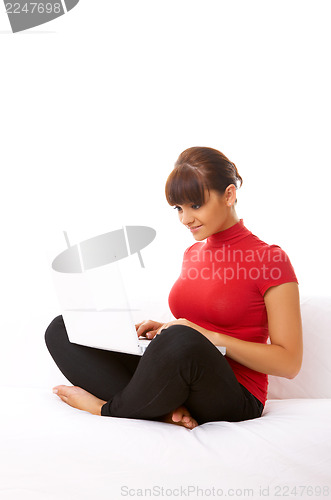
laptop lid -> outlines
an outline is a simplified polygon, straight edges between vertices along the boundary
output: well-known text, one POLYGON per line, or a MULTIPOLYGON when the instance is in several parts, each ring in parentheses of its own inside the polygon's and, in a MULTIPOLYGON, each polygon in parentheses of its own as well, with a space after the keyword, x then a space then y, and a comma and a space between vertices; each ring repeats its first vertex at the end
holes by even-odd
POLYGON ((67 331, 70 342, 91 347, 134 354, 142 354, 142 350, 140 344, 132 318, 129 310, 108 309, 100 310, 93 310, 84 309, 80 310, 67 310, 63 312, 63 318, 67 331))
POLYGON ((135 269, 145 267, 139 251, 154 239, 156 230, 143 226, 125 226, 120 230, 116 230, 84 241, 75 245, 71 245, 67 233, 64 234, 68 248, 57 256, 52 262, 53 277, 68 335, 71 342, 92 347, 136 354, 142 354, 135 328, 134 313, 140 310, 130 304, 121 269, 122 265, 129 271, 131 278, 135 279, 135 269))

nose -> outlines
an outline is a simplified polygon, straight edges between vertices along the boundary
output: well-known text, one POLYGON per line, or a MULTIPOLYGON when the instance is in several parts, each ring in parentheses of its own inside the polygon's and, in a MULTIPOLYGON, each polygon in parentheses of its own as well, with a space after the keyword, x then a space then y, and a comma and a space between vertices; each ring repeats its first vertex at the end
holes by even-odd
POLYGON ((192 224, 194 220, 194 215, 193 217, 192 211, 183 208, 182 211, 183 212, 179 214, 181 223, 185 225, 190 225, 192 224))

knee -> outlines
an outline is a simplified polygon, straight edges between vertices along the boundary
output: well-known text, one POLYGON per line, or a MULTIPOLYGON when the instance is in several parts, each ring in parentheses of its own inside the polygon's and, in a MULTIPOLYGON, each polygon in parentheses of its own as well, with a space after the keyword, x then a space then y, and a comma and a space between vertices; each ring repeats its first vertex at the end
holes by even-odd
POLYGON ((182 325, 172 325, 162 331, 158 337, 158 343, 163 352, 169 351, 180 358, 187 356, 191 357, 196 353, 200 353, 201 349, 208 340, 198 331, 190 327, 182 325))
POLYGON ((49 350, 51 350, 54 345, 58 344, 60 339, 64 332, 66 333, 65 327, 62 315, 61 315, 54 318, 47 328, 44 336, 46 345, 49 350))

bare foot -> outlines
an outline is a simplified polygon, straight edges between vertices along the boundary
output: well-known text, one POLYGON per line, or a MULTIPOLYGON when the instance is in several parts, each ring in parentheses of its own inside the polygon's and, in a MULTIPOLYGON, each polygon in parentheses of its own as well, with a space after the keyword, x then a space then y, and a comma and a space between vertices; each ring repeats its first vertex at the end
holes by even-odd
POLYGON ((163 422, 169 423, 177 425, 183 426, 189 429, 192 429, 198 426, 198 425, 197 421, 193 418, 185 406, 181 406, 180 407, 171 412, 162 419, 163 422))
POLYGON ((57 394, 60 398, 64 402, 73 407, 81 410, 89 412, 96 415, 101 415, 101 407, 107 402, 98 398, 92 394, 85 390, 77 386, 72 386, 60 385, 53 388, 53 392, 57 394))

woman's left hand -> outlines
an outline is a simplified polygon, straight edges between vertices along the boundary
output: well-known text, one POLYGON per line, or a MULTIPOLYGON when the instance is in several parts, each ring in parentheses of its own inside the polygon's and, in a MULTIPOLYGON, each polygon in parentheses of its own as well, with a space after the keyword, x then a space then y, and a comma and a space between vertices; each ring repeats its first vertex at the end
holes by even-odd
POLYGON ((184 318, 180 318, 164 324, 156 331, 156 332, 155 336, 160 334, 162 330, 166 329, 170 326, 177 325, 181 325, 188 326, 192 328, 196 328, 198 325, 195 324, 184 318))

